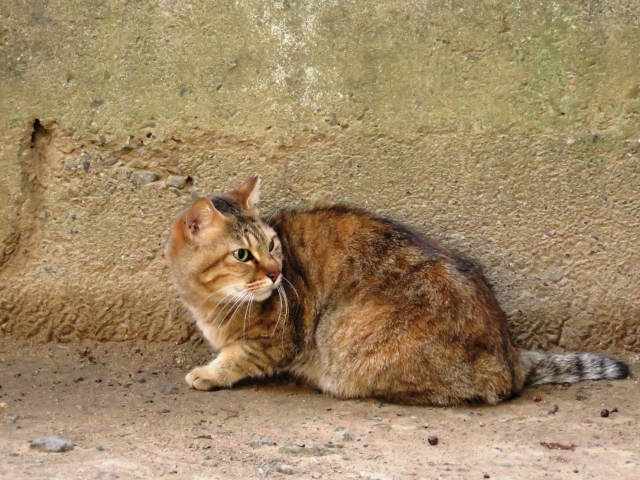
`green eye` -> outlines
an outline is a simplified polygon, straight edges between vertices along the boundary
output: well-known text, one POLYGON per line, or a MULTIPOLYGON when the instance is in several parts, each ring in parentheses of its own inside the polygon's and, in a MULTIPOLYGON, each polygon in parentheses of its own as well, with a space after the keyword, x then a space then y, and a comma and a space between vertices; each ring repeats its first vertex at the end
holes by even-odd
POLYGON ((250 251, 247 249, 240 249, 238 250, 232 252, 234 258, 241 262, 246 262, 254 258, 250 251))
POLYGON ((273 239, 272 239, 269 245, 269 250, 270 252, 274 250, 275 246, 275 243, 273 239))

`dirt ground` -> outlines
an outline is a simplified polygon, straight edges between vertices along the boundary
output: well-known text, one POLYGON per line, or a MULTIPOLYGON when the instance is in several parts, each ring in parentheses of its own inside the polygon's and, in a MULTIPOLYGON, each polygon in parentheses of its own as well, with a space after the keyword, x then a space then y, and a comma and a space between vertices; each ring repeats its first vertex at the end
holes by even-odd
MULTIPOLYGON (((459 479, 508 478, 591 479, 640 478, 640 391, 637 378, 613 382, 586 382, 568 387, 548 386, 527 390, 521 398, 500 405, 453 408, 409 407, 383 404, 377 401, 337 401, 287 378, 246 383, 232 390, 202 393, 187 388, 183 377, 192 366, 207 359, 203 346, 190 354, 186 346, 112 343, 38 344, 5 340, 0 341, 0 477, 10 479, 33 478, 74 479, 181 478, 207 479, 264 477, 279 478, 459 479), (72 441, 76 448, 64 453, 44 453, 30 448, 30 441, 52 433, 72 441), (601 409, 619 409, 603 419, 601 409), (430 445, 428 437, 438 436, 438 445, 430 445)), ((638 371, 638 358, 631 358, 632 370, 638 371)))

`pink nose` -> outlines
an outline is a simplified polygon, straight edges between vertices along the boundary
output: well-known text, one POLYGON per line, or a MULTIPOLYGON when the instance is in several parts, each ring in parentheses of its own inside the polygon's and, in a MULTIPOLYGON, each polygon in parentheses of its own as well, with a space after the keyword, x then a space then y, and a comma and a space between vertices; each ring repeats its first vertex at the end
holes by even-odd
POLYGON ((278 278, 280 275, 280 271, 278 270, 271 270, 273 271, 268 271, 266 272, 266 276, 269 278, 275 283, 278 278))

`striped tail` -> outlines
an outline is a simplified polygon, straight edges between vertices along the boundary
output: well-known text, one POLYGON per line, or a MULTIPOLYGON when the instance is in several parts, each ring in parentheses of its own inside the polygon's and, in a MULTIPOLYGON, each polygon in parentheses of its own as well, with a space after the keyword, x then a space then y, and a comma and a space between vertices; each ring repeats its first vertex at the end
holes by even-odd
POLYGON ((585 380, 612 380, 628 378, 630 372, 628 365, 621 361, 612 358, 590 353, 572 354, 551 354, 543 352, 520 350, 521 360, 525 377, 525 386, 553 383, 573 383, 585 380))

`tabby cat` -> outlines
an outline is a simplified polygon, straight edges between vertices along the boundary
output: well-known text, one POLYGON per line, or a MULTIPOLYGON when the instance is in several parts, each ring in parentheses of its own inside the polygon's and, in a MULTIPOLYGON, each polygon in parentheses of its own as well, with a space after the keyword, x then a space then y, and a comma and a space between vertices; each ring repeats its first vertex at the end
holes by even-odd
POLYGON ((311 382, 325 392, 339 398, 373 397, 404 404, 454 405, 480 401, 494 404, 517 394, 527 385, 627 378, 630 369, 623 362, 589 353, 557 355, 515 349, 510 339, 505 316, 479 267, 443 246, 398 223, 360 209, 341 205, 300 210, 281 210, 264 219, 258 213, 260 177, 254 176, 236 190, 196 201, 179 215, 171 231, 166 253, 177 288, 204 335, 219 353, 210 364, 191 370, 185 381, 197 391, 231 387, 241 379, 290 372, 311 382))

